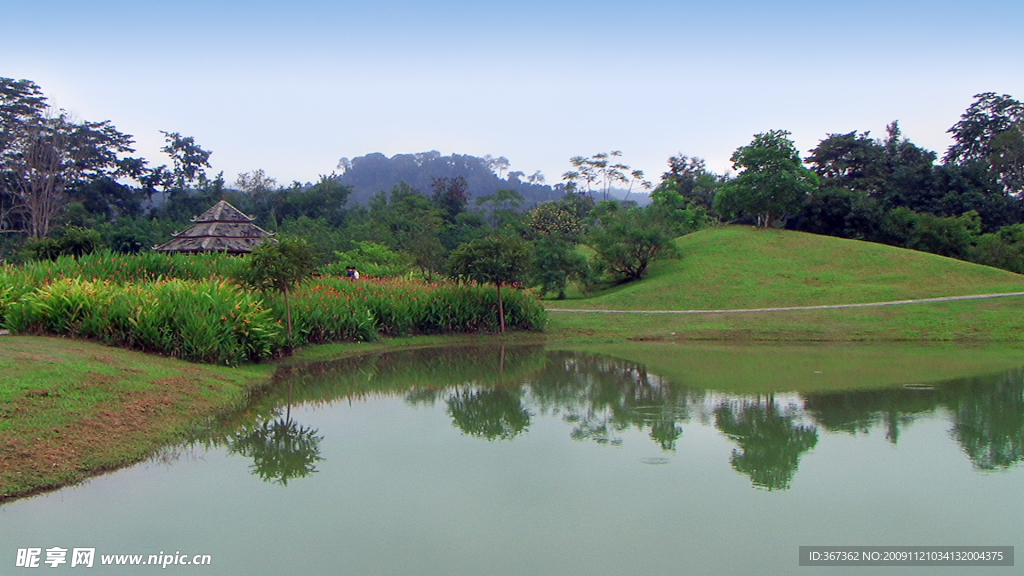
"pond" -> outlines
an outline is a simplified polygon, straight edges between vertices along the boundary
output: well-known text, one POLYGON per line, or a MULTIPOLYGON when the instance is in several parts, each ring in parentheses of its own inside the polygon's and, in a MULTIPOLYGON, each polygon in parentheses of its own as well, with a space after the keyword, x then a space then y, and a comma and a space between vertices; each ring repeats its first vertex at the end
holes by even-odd
MULTIPOLYGON (((429 349, 384 353, 293 367, 282 373, 273 391, 248 410, 231 416, 216 430, 143 463, 77 486, 0 506, 3 573, 13 572, 15 549, 40 548, 39 564, 48 574, 80 571, 70 566, 74 548, 95 549, 92 574, 143 574, 168 561, 167 572, 214 574, 519 575, 630 574, 927 574, 935 567, 797 567, 799 546, 1022 546, 1024 538, 1024 370, 1016 369, 945 381, 907 381, 886 387, 825 391, 794 382, 795 393, 777 389, 739 393, 689 387, 660 376, 638 362, 587 352, 519 346, 429 349), (47 566, 47 548, 68 549, 65 565, 47 566), (143 569, 117 563, 151 562, 143 569)), ((1018 567, 974 567, 969 574, 1017 574, 1018 567)))

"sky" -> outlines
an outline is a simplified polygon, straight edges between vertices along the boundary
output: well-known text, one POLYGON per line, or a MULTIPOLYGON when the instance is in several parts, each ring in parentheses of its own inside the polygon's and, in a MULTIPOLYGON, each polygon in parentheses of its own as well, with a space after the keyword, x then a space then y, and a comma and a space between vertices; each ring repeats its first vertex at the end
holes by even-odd
POLYGON ((509 158, 512 170, 543 173, 550 185, 559 182, 572 157, 619 150, 623 161, 657 183, 671 155, 704 157, 710 170, 723 174, 733 151, 769 129, 788 130, 803 156, 827 135, 857 131, 883 137, 888 123, 897 119, 906 138, 941 155, 951 142, 947 131, 981 92, 997 92, 1024 101, 1024 3, 1019 0, 864 0, 853 2, 803 1, 578 0, 280 1, 180 0, 160 3, 119 0, 3 0, 4 38, 0 45, 0 76, 35 81, 54 104, 82 120, 107 121, 135 138, 137 152, 153 165, 166 164, 161 131, 181 133, 211 152, 212 175, 222 171, 230 185, 239 173, 262 169, 281 184, 312 181, 337 169, 338 160, 378 152, 388 155, 429 151, 509 158))

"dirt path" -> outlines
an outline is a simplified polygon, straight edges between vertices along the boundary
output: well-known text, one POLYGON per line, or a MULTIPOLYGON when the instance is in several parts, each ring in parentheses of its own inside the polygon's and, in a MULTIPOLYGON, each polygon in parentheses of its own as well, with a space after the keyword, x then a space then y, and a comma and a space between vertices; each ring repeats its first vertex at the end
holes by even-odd
POLYGON ((584 313, 615 314, 718 314, 741 313, 783 312, 794 311, 825 310, 877 307, 927 303, 946 302, 1000 298, 1007 297, 1024 296, 1024 292, 1003 293, 945 297, 869 303, 791 307, 736 309, 702 310, 597 310, 575 309, 560 309, 548 308, 547 312, 584 313))

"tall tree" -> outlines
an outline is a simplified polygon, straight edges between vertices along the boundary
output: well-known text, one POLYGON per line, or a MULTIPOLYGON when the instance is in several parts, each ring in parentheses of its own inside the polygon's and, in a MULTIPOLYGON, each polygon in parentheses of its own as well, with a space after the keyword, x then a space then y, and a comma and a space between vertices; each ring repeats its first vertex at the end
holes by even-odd
POLYGON ((961 120, 948 130, 954 140, 944 156, 945 162, 961 162, 984 159, 989 155, 993 139, 1000 134, 1018 126, 1024 119, 1024 104, 1005 94, 1000 96, 992 91, 975 95, 975 100, 961 117, 961 120))
POLYGON ((935 212, 936 193, 934 178, 934 169, 936 156, 934 152, 918 146, 902 135, 898 122, 894 121, 887 126, 887 135, 882 143, 886 165, 885 180, 879 200, 886 209, 904 206, 916 211, 935 212))
POLYGON ((499 178, 502 178, 504 171, 510 167, 510 162, 507 158, 503 156, 495 158, 490 155, 485 155, 482 160, 485 162, 489 169, 496 173, 499 178))
POLYGON ((992 139, 987 160, 993 173, 1008 192, 1014 194, 1018 194, 1024 191, 1024 120, 1017 123, 1011 128, 999 133, 992 139))
POLYGON ((21 141, 14 145, 18 151, 8 156, 7 167, 12 175, 10 179, 16 200, 16 209, 24 213, 30 238, 40 239, 49 236, 51 222, 66 202, 64 191, 68 181, 61 176, 67 168, 66 150, 70 147, 68 126, 63 117, 48 115, 29 120, 25 126, 21 141))
POLYGON ((714 197, 721 185, 726 179, 711 173, 706 168, 705 161, 697 157, 690 157, 681 154, 668 158, 669 170, 662 175, 661 183, 652 193, 652 198, 656 200, 660 195, 663 203, 675 204, 679 209, 686 209, 690 203, 709 211, 713 204, 714 197), (674 196, 678 196, 682 201, 674 201, 674 196))
POLYGON ((647 190, 652 187, 651 183, 644 179, 644 173, 616 160, 622 155, 622 151, 614 151, 607 153, 598 153, 590 157, 576 156, 569 160, 574 169, 564 173, 562 178, 575 188, 592 197, 595 191, 601 193, 601 200, 608 200, 612 189, 616 186, 626 186, 627 198, 635 186, 647 190))
POLYGON ((525 243, 520 238, 489 236, 459 246, 452 254, 449 260, 449 272, 452 277, 470 280, 483 284, 490 283, 496 285, 498 298, 500 330, 505 333, 505 316, 501 290, 502 286, 523 281, 529 262, 529 252, 525 243))
POLYGON ((18 80, 0 77, 0 154, 5 154, 22 138, 27 120, 42 117, 44 112, 48 107, 46 99, 38 85, 28 80, 18 80))
POLYGON ((468 202, 468 184, 466 178, 462 176, 433 178, 432 183, 433 196, 432 201, 442 212, 446 221, 453 224, 458 215, 464 211, 468 202))
POLYGON ((975 100, 953 127, 948 130, 954 140, 944 157, 945 162, 965 163, 973 161, 980 161, 988 163, 1000 182, 1010 193, 1020 193, 1024 188, 1024 104, 1007 95, 998 95, 992 91, 975 95, 975 100))
POLYGON ((283 194, 274 194, 279 190, 277 180, 267 175, 263 169, 257 169, 250 172, 238 174, 234 186, 242 191, 239 207, 247 209, 256 214, 261 221, 272 229, 277 230, 279 223, 278 204, 283 194))
POLYGON ((439 209, 425 196, 403 182, 393 188, 390 193, 380 192, 371 201, 366 220, 357 227, 355 236, 385 244, 393 250, 410 254, 421 271, 428 275, 440 270, 443 266, 445 250, 441 242, 441 237, 445 222, 439 209))
POLYGON ((27 80, 18 81, 2 78, 0 82, 0 123, 3 131, 0 137, 0 182, 8 202, 0 202, 0 208, 8 212, 0 216, 8 216, 13 212, 20 213, 27 232, 35 239, 49 236, 55 218, 67 202, 65 191, 92 179, 114 177, 120 174, 121 153, 131 152, 132 137, 121 133, 108 122, 75 122, 66 112, 49 107, 38 86, 27 80))
POLYGON ((493 228, 498 228, 510 223, 516 219, 517 210, 524 200, 521 194, 514 190, 510 189, 499 189, 494 194, 478 197, 475 204, 479 207, 487 206, 489 209, 489 222, 493 228))
POLYGON ((303 280, 311 275, 315 267, 315 254, 311 245, 302 238, 285 238, 280 241, 263 243, 255 249, 249 257, 248 266, 240 272, 239 280, 248 285, 261 290, 276 291, 282 293, 285 299, 288 340, 288 351, 290 352, 294 343, 290 297, 290 291, 303 280))
POLYGON ((751 144, 737 149, 731 158, 734 168, 739 171, 738 177, 725 185, 715 200, 715 210, 721 215, 729 219, 750 218, 762 227, 772 226, 798 211, 818 184, 818 178, 815 173, 804 167, 794 143, 788 138, 790 132, 782 130, 772 130, 766 133, 756 134, 751 144))
POLYGON ((268 194, 277 188, 277 180, 266 175, 265 170, 258 169, 251 172, 241 173, 237 177, 235 185, 246 193, 253 194, 268 194))
POLYGON ((311 218, 325 218, 332 226, 341 227, 345 224, 346 216, 346 204, 352 189, 341 184, 336 174, 330 175, 320 175, 319 180, 311 186, 298 187, 294 186, 289 189, 279 190, 275 195, 275 209, 277 217, 282 220, 298 218, 304 216, 311 218))
POLYGON ((160 149, 171 158, 173 163, 173 177, 174 185, 182 189, 198 180, 204 180, 206 175, 204 168, 210 168, 209 159, 212 152, 202 149, 191 136, 182 136, 178 133, 161 131, 165 137, 166 145, 160 149))
POLYGON ((879 142, 871 137, 869 132, 858 133, 854 131, 846 134, 829 134, 812 150, 806 161, 821 178, 823 186, 860 192, 872 196, 877 196, 885 186, 887 169, 885 147, 879 142))

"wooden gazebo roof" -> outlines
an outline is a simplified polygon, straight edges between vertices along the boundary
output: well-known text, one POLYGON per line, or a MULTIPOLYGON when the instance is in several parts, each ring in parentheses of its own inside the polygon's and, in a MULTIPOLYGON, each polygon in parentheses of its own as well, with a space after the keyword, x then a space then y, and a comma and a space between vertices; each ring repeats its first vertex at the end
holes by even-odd
POLYGON ((191 218, 194 224, 182 232, 173 234, 173 239, 162 245, 154 247, 155 251, 168 252, 210 252, 247 253, 273 235, 254 224, 253 219, 238 210, 224 199, 199 216, 191 218))

